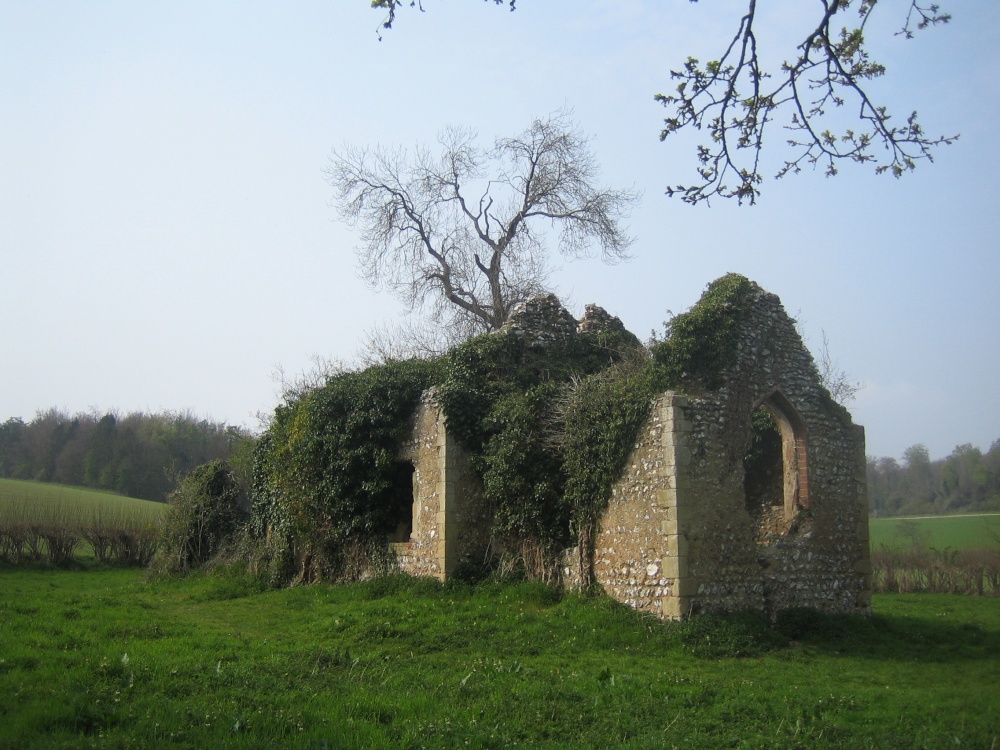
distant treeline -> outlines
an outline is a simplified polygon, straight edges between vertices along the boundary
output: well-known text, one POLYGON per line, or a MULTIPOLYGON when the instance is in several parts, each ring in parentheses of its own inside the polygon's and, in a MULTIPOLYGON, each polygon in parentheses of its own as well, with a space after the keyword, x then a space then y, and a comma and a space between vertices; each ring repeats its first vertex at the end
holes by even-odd
POLYGON ((231 459, 248 464, 253 438, 245 429, 200 419, 188 413, 131 413, 125 416, 110 411, 102 416, 95 413, 71 415, 51 408, 26 423, 21 418, 13 418, 0 425, 0 477, 50 482, 108 490, 147 500, 162 501, 175 486, 178 476, 214 459, 231 459))
POLYGON ((905 450, 902 463, 893 458, 868 457, 867 470, 870 513, 880 516, 955 513, 1000 510, 1000 440, 995 440, 985 455, 980 449, 969 444, 959 445, 947 458, 931 461, 926 446, 916 444, 905 450))

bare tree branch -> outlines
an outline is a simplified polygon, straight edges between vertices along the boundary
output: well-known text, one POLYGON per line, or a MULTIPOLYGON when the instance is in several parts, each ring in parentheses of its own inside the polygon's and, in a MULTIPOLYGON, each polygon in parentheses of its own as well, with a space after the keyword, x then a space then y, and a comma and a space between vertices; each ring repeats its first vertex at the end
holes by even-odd
POLYGON ((828 338, 824 329, 822 335, 822 347, 820 353, 819 369, 821 380, 835 402, 845 407, 856 398, 858 392, 864 388, 864 383, 851 380, 846 371, 840 369, 830 353, 828 338))

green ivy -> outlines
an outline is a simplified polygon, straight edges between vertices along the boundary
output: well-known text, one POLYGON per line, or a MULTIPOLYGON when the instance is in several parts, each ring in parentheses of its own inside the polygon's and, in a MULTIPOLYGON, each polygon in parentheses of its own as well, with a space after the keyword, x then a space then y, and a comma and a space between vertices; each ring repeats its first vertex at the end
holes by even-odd
POLYGON ((493 534, 506 548, 516 548, 527 539, 549 560, 571 540, 572 506, 566 493, 567 473, 565 457, 562 412, 568 390, 575 384, 618 364, 627 353, 642 349, 635 337, 586 334, 555 341, 543 348, 528 347, 514 331, 505 330, 475 338, 455 348, 444 360, 442 378, 437 390, 450 431, 472 454, 473 466, 482 479, 485 497, 493 513, 493 534))
POLYGON ((576 527, 581 528, 594 522, 607 505, 613 484, 621 475, 657 390, 655 372, 647 360, 622 364, 578 383, 568 394, 565 410, 565 467, 568 477, 566 489, 567 501, 572 509, 576 527))
POLYGON ((688 311, 668 321, 665 339, 654 344, 651 349, 654 360, 660 369, 663 380, 670 388, 694 385, 713 390, 720 386, 723 371, 735 361, 740 330, 745 314, 745 302, 753 288, 751 282, 741 275, 731 273, 711 283, 697 304, 688 311))
POLYGON ((458 346, 443 358, 441 379, 437 386, 437 396, 445 411, 448 429, 462 445, 474 454, 480 454, 490 434, 487 422, 496 403, 509 393, 525 390, 538 383, 537 373, 524 366, 526 355, 523 341, 507 329, 491 334, 481 335, 458 346))
POLYGON ((276 410, 274 419, 258 450, 253 525, 257 531, 290 535, 294 546, 317 556, 317 565, 336 565, 339 556, 349 541, 375 541, 393 519, 393 472, 401 444, 410 432, 412 416, 422 393, 431 385, 435 364, 421 361, 396 362, 330 378, 325 385, 276 410))
POLYGON ((439 360, 398 362, 332 377, 326 385, 276 409, 274 421, 256 451, 252 527, 260 537, 269 530, 299 550, 320 549, 333 556, 351 540, 378 540, 392 516, 393 469, 422 391, 433 386, 451 433, 470 453, 492 514, 494 538, 511 548, 528 539, 551 560, 570 543, 590 544, 595 522, 609 502, 612 485, 620 477, 655 395, 669 388, 716 388, 735 355, 746 299, 753 287, 745 277, 731 274, 711 284, 696 307, 670 321, 666 338, 646 350, 628 332, 581 334, 537 348, 509 329, 470 339, 439 360))
POLYGON ((478 463, 481 467, 484 491, 494 510, 494 533, 502 538, 535 540, 542 549, 554 550, 568 541, 569 513, 564 491, 566 477, 561 447, 558 443, 556 417, 554 406, 562 390, 561 384, 549 380, 523 393, 509 393, 496 403, 485 421, 486 429, 492 432, 478 463))

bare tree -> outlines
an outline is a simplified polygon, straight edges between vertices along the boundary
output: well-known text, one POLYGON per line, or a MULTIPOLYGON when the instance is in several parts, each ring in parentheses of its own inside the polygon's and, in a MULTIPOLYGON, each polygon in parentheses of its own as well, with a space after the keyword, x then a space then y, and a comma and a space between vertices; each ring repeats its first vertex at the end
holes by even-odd
POLYGON ((588 256, 596 243, 603 261, 612 263, 625 258, 632 240, 622 226, 639 196, 635 191, 597 187, 598 168, 587 138, 578 131, 568 112, 562 111, 534 121, 526 131, 511 138, 498 138, 490 148, 477 146, 475 131, 450 127, 439 136, 440 155, 435 158, 427 148, 417 148, 412 155, 403 149, 345 147, 334 151, 325 175, 337 191, 336 206, 343 220, 360 229, 361 245, 357 250, 361 273, 374 287, 388 289, 413 309, 429 307, 432 317, 464 328, 470 333, 500 328, 516 304, 545 289, 548 273, 545 226, 559 227, 558 251, 567 258, 588 256))
POLYGON ((461 325, 462 320, 456 321, 460 325, 442 325, 430 319, 410 315, 395 323, 377 324, 363 333, 355 359, 363 367, 410 359, 432 359, 439 358, 477 332, 470 327, 461 325))
POLYGON ((822 346, 820 354, 819 369, 821 380, 835 402, 845 407, 856 398, 858 392, 864 388, 864 383, 851 380, 846 371, 840 369, 830 353, 828 338, 824 329, 822 335, 822 346))
MULTIPOLYGON (((865 386, 863 382, 852 380, 846 371, 841 369, 830 352, 828 335, 825 330, 821 330, 821 347, 816 362, 816 367, 822 384, 835 402, 845 407, 850 403, 855 400, 859 391, 863 390, 865 386)), ((799 311, 793 319, 796 330, 801 340, 805 341, 804 321, 799 311)))
MULTIPOLYGON (((756 24, 758 0, 745 0, 746 12, 740 16, 734 34, 723 41, 724 47, 704 64, 692 56, 670 76, 678 82, 674 93, 656 95, 654 99, 672 111, 659 134, 661 141, 685 129, 706 130, 711 140, 697 147, 697 181, 668 188, 667 193, 693 205, 719 195, 755 204, 765 172, 761 157, 766 134, 779 124, 787 133, 768 134, 768 141, 778 138, 793 150, 774 176, 781 177, 808 167, 823 169, 827 176, 834 176, 844 161, 872 165, 877 174, 886 173, 898 177, 914 169, 919 160, 933 161, 933 148, 954 142, 958 136, 927 136, 914 112, 898 123, 869 93, 868 82, 884 75, 887 68, 870 57, 865 30, 876 9, 893 3, 875 0, 790 0, 797 4, 809 2, 817 11, 817 20, 794 49, 774 57, 783 60, 778 71, 768 72, 762 62, 765 50, 759 49, 756 24)), ((899 0, 906 14, 896 35, 909 40, 916 30, 947 23, 952 18, 936 4, 921 5, 921 0, 899 0)), ((373 0, 372 6, 389 12, 381 27, 388 29, 407 0, 373 0)), ((419 0, 411 0, 408 5, 424 8, 419 0)))

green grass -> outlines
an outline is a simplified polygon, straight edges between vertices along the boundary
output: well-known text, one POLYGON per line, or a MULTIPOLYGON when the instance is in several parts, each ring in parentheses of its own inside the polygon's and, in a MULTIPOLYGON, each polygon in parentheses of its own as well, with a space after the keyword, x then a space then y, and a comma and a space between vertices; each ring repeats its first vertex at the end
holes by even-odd
POLYGON ((802 614, 785 622, 782 636, 755 617, 702 618, 680 625, 653 621, 604 598, 564 597, 537 584, 458 586, 400 577, 341 587, 319 586, 263 592, 249 579, 222 576, 144 581, 139 570, 94 568, 76 572, 0 567, 0 747, 404 747, 463 747, 917 748, 1000 747, 1000 599, 934 595, 876 597, 874 620, 802 614))
POLYGON ((916 528, 927 546, 941 550, 950 547, 955 550, 994 549, 1000 547, 996 537, 1000 535, 1000 514, 984 514, 980 515, 960 515, 913 518, 872 518, 869 522, 870 544, 874 551, 884 546, 895 547, 908 547, 911 538, 904 533, 907 527, 916 528))
POLYGON ((26 512, 39 520, 61 519, 89 520, 96 514, 119 518, 124 517, 137 521, 155 522, 166 508, 165 504, 128 497, 104 491, 37 482, 6 479, 0 479, 0 516, 13 513, 22 514, 26 512))

